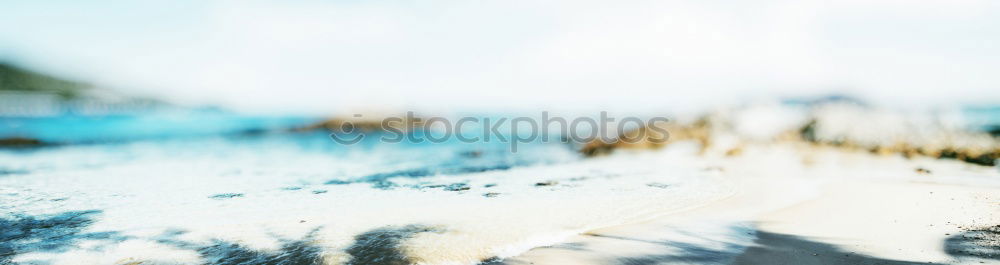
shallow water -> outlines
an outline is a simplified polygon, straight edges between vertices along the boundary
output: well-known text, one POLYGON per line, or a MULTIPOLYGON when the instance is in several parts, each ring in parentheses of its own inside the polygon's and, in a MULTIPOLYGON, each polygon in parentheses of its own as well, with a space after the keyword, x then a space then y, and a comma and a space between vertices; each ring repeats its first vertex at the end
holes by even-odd
MULTIPOLYGON (((0 260, 31 264, 98 264, 140 262, 175 264, 206 263, 212 264, 303 263, 348 264, 470 264, 513 255, 537 246, 555 243, 566 237, 589 229, 630 222, 704 203, 727 194, 730 190, 722 181, 694 168, 684 152, 612 157, 585 161, 564 143, 533 143, 521 145, 515 154, 503 142, 383 143, 370 139, 349 147, 332 142, 326 133, 240 133, 293 124, 295 119, 261 119, 208 117, 215 129, 195 125, 206 121, 187 121, 188 126, 202 129, 191 131, 178 124, 165 131, 136 131, 128 119, 118 118, 111 122, 84 122, 88 127, 60 134, 44 128, 72 128, 77 119, 20 121, 20 132, 39 130, 44 141, 63 143, 57 146, 0 150, 0 219, 7 228, 0 239, 0 260)), ((132 119, 132 123, 149 124, 148 119, 132 119)))

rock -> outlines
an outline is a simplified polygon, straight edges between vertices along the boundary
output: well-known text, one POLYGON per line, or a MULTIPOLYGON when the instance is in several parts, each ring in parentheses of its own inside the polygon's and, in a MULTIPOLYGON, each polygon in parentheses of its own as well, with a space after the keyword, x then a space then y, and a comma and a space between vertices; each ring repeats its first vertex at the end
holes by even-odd
POLYGON ((729 157, 738 156, 742 154, 743 152, 743 147, 738 146, 730 149, 727 151, 726 151, 725 155, 729 157))
POLYGON ((468 184, 464 183, 455 183, 449 185, 444 188, 444 190, 449 191, 461 191, 470 190, 471 188, 468 184))
POLYGON ((541 182, 536 183, 535 186, 553 186, 558 184, 560 182, 550 180, 549 181, 541 182))
MULTIPOLYGON (((616 139, 604 140, 597 139, 579 144, 576 148, 584 156, 591 157, 609 154, 621 149, 655 149, 680 141, 694 141, 701 145, 700 154, 711 153, 728 156, 739 156, 754 144, 788 143, 796 146, 809 147, 831 147, 853 151, 865 151, 876 155, 891 156, 900 155, 907 158, 926 157, 953 159, 984 166, 996 166, 1000 155, 1000 139, 996 138, 996 132, 976 131, 950 125, 944 117, 935 117, 933 113, 922 113, 918 115, 881 109, 857 102, 850 98, 837 96, 829 100, 807 101, 794 111, 802 115, 791 115, 787 124, 783 123, 776 129, 759 135, 741 125, 747 119, 741 115, 748 108, 724 109, 703 115, 688 124, 675 121, 660 122, 625 132, 616 139)), ((805 165, 816 164, 816 159, 807 156, 802 159, 805 165)))
POLYGON ((993 125, 986 129, 985 131, 992 136, 996 137, 1000 137, 1000 125, 993 125))
POLYGON ((833 104, 817 106, 810 110, 811 120, 802 127, 800 134, 802 140, 817 145, 835 147, 854 150, 865 150, 878 155, 902 155, 908 158, 919 156, 953 159, 980 165, 995 166, 1000 154, 1000 141, 986 132, 970 131, 943 125, 895 112, 854 105, 833 104))
POLYGON ((209 198, 214 199, 226 199, 233 198, 242 197, 245 195, 241 193, 221 193, 223 194, 218 194, 210 196, 209 197, 209 198))
POLYGON ((370 114, 368 115, 357 114, 347 117, 335 117, 324 120, 303 126, 289 129, 292 132, 330 131, 335 132, 357 132, 366 133, 381 132, 393 129, 405 132, 416 128, 423 125, 423 119, 409 115, 392 115, 370 114))
POLYGON ((334 180, 330 180, 324 183, 326 185, 343 185, 350 184, 353 182, 343 180, 335 179, 334 180))
POLYGON ((648 183, 647 186, 651 187, 664 189, 669 187, 670 186, 669 184, 659 183, 648 183))
POLYGON ((38 139, 22 137, 10 137, 8 138, 0 138, 0 147, 33 147, 42 146, 46 144, 38 139))
POLYGON ((483 196, 489 198, 496 197, 500 195, 500 193, 494 192, 487 192, 489 193, 484 193, 483 196))
POLYGON ((0 176, 9 175, 21 175, 28 174, 31 172, 26 170, 22 170, 8 169, 0 168, 0 176))
POLYGON ((248 137, 265 135, 269 133, 271 133, 272 132, 268 130, 263 128, 249 128, 251 129, 247 129, 239 131, 234 134, 237 136, 246 136, 248 137))
POLYGON ((585 143, 579 148, 579 152, 588 157, 600 156, 609 154, 618 149, 657 149, 666 145, 669 139, 671 141, 675 131, 686 137, 688 132, 683 128, 673 123, 661 122, 626 131, 611 142, 607 142, 602 139, 594 139, 585 143))
POLYGON ((478 158, 482 156, 483 155, 483 151, 479 150, 475 150, 471 151, 468 151, 459 153, 460 156, 467 158, 478 158))
POLYGON ((375 189, 386 190, 390 190, 400 186, 399 185, 390 181, 386 181, 382 180, 384 181, 378 181, 371 183, 371 187, 375 189))
POLYGON ((980 154, 976 154, 968 155, 964 156, 962 160, 966 162, 986 166, 997 166, 997 160, 1000 159, 1000 151, 994 151, 988 153, 980 154))

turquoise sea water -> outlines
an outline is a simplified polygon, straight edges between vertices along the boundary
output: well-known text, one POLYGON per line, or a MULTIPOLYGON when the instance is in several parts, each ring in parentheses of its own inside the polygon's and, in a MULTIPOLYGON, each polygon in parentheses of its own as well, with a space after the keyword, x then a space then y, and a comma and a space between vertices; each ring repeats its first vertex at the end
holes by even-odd
MULTIPOLYGON (((379 139, 387 133, 368 133, 359 143, 347 145, 332 141, 329 131, 291 132, 286 130, 320 121, 323 117, 289 116, 251 116, 218 111, 174 111, 172 112, 94 116, 70 115, 47 117, 4 118, 0 123, 0 137, 26 137, 40 140, 48 145, 36 148, 18 148, 0 149, 12 158, 0 162, 0 169, 6 172, 36 172, 64 167, 82 167, 134 162, 167 155, 215 159, 224 164, 226 155, 267 154, 280 153, 286 156, 281 158, 295 160, 298 155, 326 157, 334 164, 357 159, 370 167, 366 174, 330 174, 329 183, 348 183, 357 181, 379 183, 388 178, 403 176, 417 178, 443 174, 456 174, 510 169, 517 166, 572 161, 579 158, 566 142, 543 143, 539 141, 519 144, 517 152, 511 152, 508 135, 491 135, 491 141, 466 142, 453 137, 440 142, 426 141, 426 135, 439 133, 417 130, 408 134, 422 140, 387 143, 379 139), (88 153, 83 159, 58 155, 75 150, 88 153), (52 159, 30 159, 48 157, 52 159)), ((236 166, 244 170, 253 171, 254 164, 236 166)), ((481 130, 470 133, 480 134, 481 130)))

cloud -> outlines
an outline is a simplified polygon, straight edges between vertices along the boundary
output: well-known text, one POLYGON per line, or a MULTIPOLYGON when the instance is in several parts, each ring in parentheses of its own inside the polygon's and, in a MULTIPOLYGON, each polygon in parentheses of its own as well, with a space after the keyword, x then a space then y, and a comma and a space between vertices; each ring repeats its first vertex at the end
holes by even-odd
POLYGON ((166 97, 186 103, 216 103, 241 109, 323 111, 376 105, 430 108, 536 108, 541 107, 682 108, 763 95, 813 94, 846 89, 885 103, 902 99, 932 104, 965 101, 1000 100, 997 90, 1000 80, 989 73, 1000 68, 997 40, 1000 18, 988 15, 999 7, 988 1, 770 1, 750 3, 723 1, 630 1, 626 3, 556 1, 439 1, 415 3, 402 1, 309 1, 292 3, 276 1, 240 1, 156 3, 113 3, 106 6, 18 6, 21 16, 7 19, 39 27, 0 27, 0 39, 19 57, 45 67, 83 76, 108 85, 166 97), (66 13, 75 10, 69 18, 50 16, 41 21, 27 19, 33 13, 66 13))

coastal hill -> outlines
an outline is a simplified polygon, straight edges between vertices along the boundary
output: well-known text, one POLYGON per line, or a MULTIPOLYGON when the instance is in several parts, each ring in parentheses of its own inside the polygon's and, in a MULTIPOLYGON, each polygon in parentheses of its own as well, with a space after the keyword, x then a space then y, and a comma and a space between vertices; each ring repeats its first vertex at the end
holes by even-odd
POLYGON ((82 82, 64 79, 22 68, 10 63, 0 62, 0 91, 16 91, 23 92, 52 93, 65 100, 78 98, 87 90, 92 89, 92 85, 82 82))
POLYGON ((139 112, 168 106, 170 105, 160 100, 124 93, 118 90, 97 85, 84 81, 69 79, 29 69, 13 63, 0 61, 0 116, 13 117, 24 117, 55 116, 69 113, 87 115, 101 115, 119 113, 139 112))

